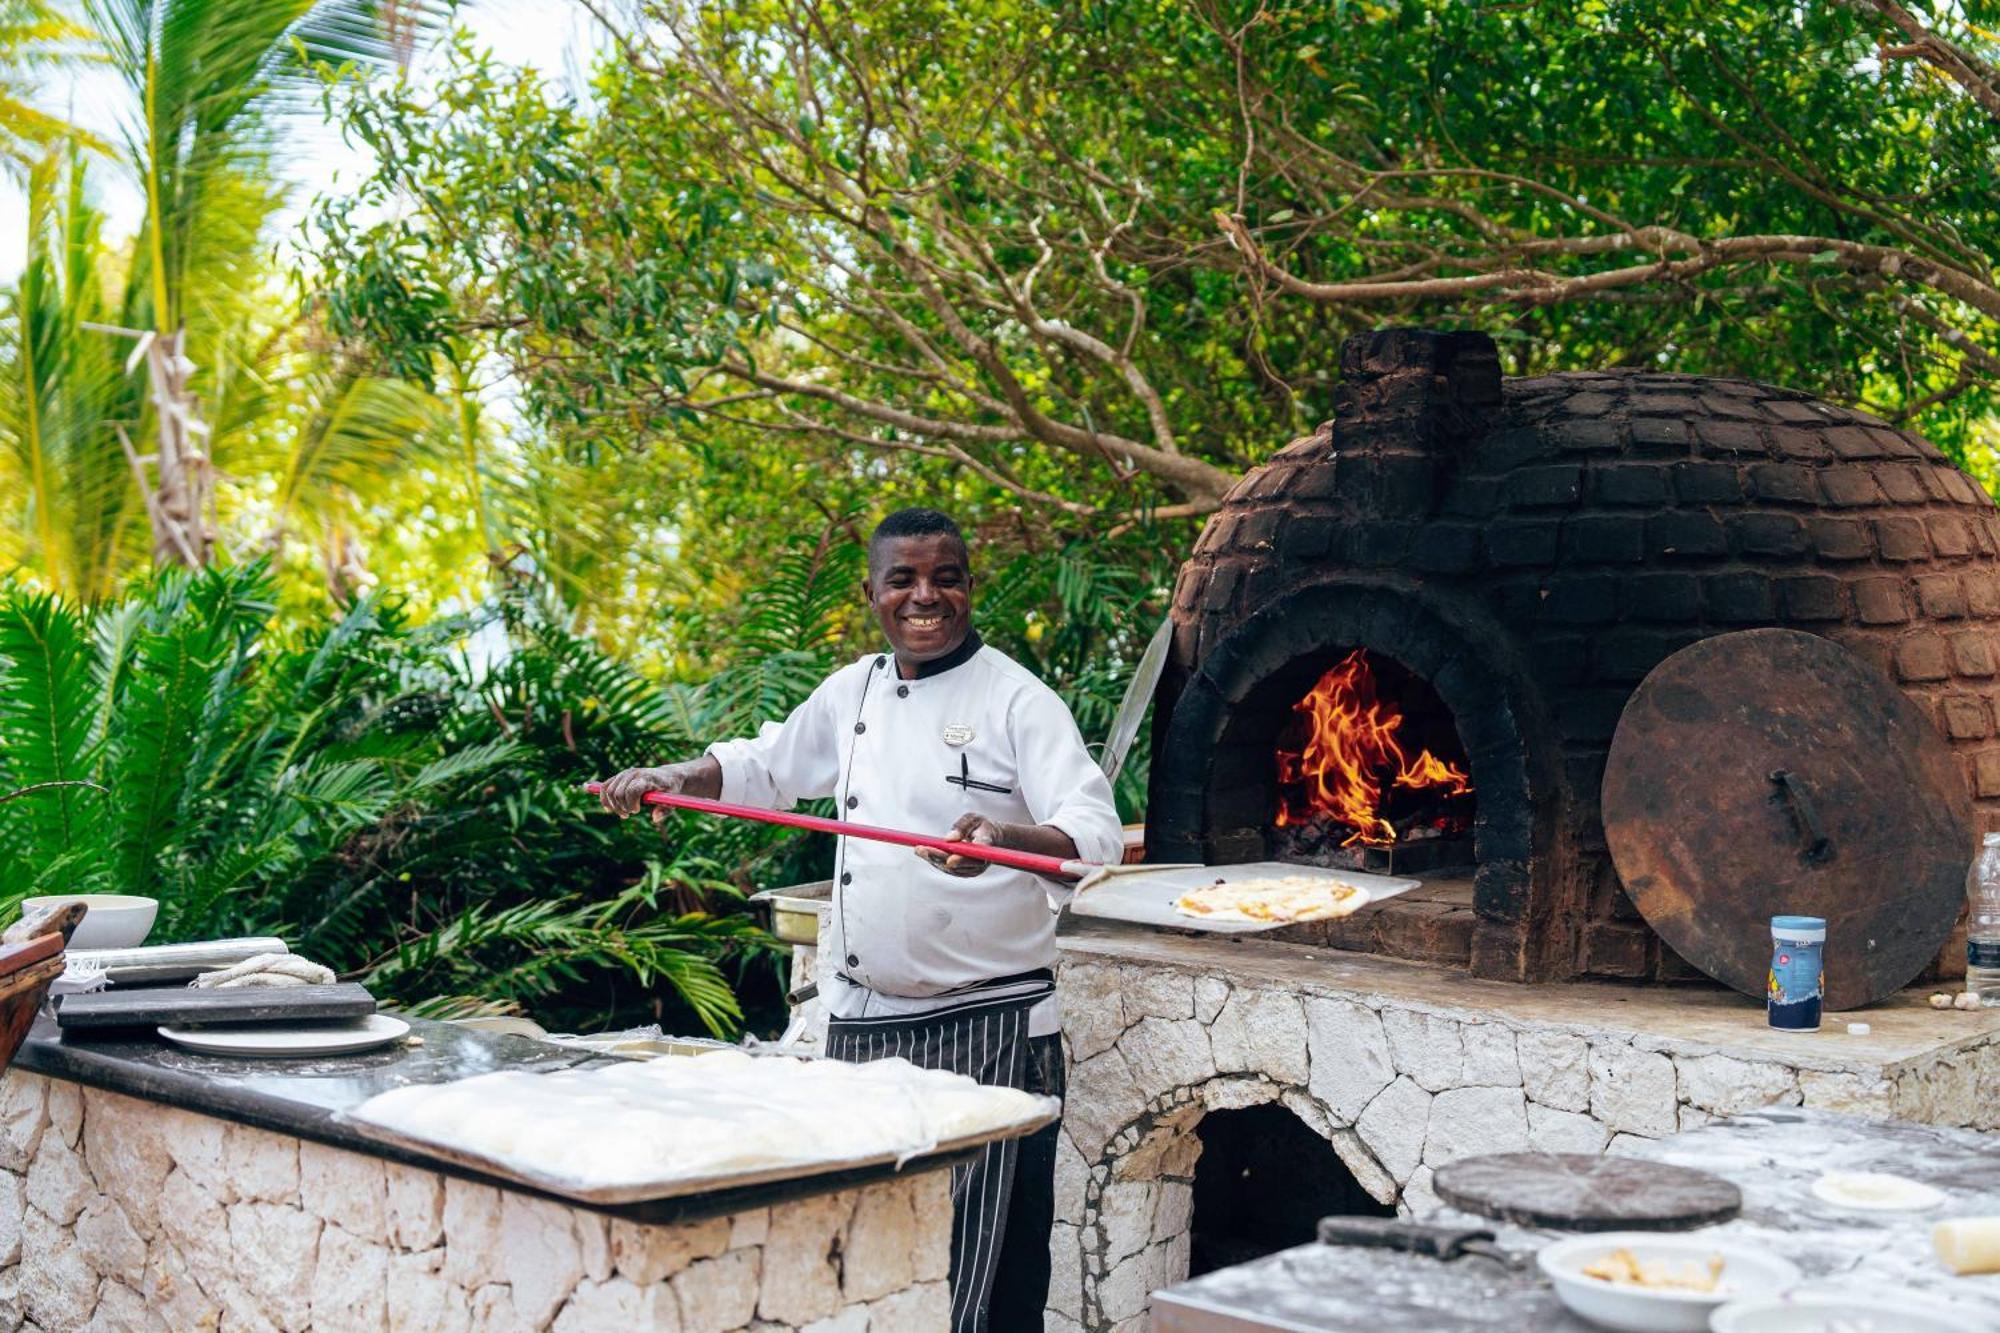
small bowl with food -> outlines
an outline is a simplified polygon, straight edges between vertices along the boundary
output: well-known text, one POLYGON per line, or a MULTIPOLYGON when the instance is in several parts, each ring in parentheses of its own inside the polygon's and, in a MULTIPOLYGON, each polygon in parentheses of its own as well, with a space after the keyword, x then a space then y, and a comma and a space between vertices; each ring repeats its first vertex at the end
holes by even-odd
POLYGON ((1904 1290, 1867 1292, 1828 1289, 1819 1291, 1797 1290, 1771 1297, 1732 1301, 1713 1312, 1710 1325, 1711 1333, 1988 1333, 1995 1325, 1974 1311, 1945 1304, 1922 1293, 1904 1290))
POLYGON ((1645 1232, 1614 1232, 1577 1236, 1544 1246, 1536 1260, 1564 1305, 1577 1315, 1602 1327, 1636 1333, 1700 1333, 1708 1328, 1711 1313, 1726 1302, 1775 1294, 1799 1281, 1800 1271, 1789 1262, 1765 1250, 1718 1238, 1645 1232))

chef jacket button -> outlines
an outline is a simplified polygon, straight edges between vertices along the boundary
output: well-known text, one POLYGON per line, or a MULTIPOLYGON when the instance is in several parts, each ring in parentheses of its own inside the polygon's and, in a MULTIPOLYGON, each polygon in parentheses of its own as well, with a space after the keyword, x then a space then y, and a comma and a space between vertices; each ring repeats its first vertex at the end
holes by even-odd
POLYGON ((851 872, 843 872, 840 878, 840 882, 843 886, 851 884, 853 878, 851 872))
POLYGON ((850 795, 846 801, 847 808, 852 809, 858 807, 858 796, 850 795))
POLYGON ((864 733, 866 729, 865 722, 857 721, 854 725, 854 733, 859 734, 864 733))
POLYGON ((847 965, 851 967, 858 966, 859 962, 858 955, 849 953, 846 958, 847 965))
POLYGON ((907 684, 897 686, 897 693, 898 697, 908 697, 910 691, 907 684))

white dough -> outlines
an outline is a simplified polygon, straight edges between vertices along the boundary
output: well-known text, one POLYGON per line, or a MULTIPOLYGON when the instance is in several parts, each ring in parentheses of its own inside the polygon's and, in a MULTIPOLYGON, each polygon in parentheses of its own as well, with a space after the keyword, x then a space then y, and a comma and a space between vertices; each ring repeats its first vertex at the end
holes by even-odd
POLYGON ((2000 1216, 1951 1219, 1937 1223, 1932 1233, 1934 1247, 1941 1260, 1958 1276, 2000 1272, 2000 1216))
POLYGON ((1815 1197, 1837 1206, 1854 1209, 1884 1211, 1914 1211, 1934 1207, 1944 1201, 1945 1195, 1935 1188, 1917 1181, 1890 1174, 1866 1172, 1836 1172, 1820 1175, 1811 1187, 1815 1197))

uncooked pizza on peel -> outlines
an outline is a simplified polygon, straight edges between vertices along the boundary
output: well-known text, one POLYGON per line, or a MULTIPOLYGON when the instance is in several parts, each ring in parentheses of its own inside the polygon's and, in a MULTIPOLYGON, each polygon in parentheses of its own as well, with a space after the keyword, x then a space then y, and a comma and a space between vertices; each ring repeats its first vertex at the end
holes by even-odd
POLYGON ((1215 921, 1268 923, 1313 921, 1340 917, 1355 911, 1369 900, 1366 890, 1326 876, 1292 875, 1230 882, 1224 880, 1183 893, 1173 904, 1176 911, 1186 916, 1215 921))

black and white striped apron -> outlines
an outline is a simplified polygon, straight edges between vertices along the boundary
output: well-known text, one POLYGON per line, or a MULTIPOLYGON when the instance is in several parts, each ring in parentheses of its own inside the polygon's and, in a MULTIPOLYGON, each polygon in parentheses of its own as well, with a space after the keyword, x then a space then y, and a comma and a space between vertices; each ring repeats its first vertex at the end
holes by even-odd
MULTIPOLYGON (((1004 987, 1009 993, 981 999, 976 989, 963 1002, 918 1014, 830 1020, 825 1050, 830 1057, 855 1062, 901 1057, 920 1067, 963 1074, 980 1083, 1061 1096, 1063 1080, 1059 1038, 1029 1038, 1029 1010, 1054 992, 1053 979, 1023 993, 1021 976, 986 984, 985 989, 1004 987)), ((987 1333, 995 1300, 994 1281, 1000 1263, 1024 1140, 1011 1139, 986 1145, 973 1162, 953 1168, 951 1187, 954 1205, 951 1269, 952 1333, 987 1333)), ((1048 1251, 1047 1217, 1028 1220, 1030 1232, 1038 1225, 1042 1234, 1016 1237, 1017 1245, 1048 1251)), ((1037 1162, 1035 1190, 1049 1188, 1038 1176, 1053 1172, 1053 1135, 1045 1170, 1037 1162)), ((1033 1327, 1040 1328, 1039 1299, 1033 1327)))

